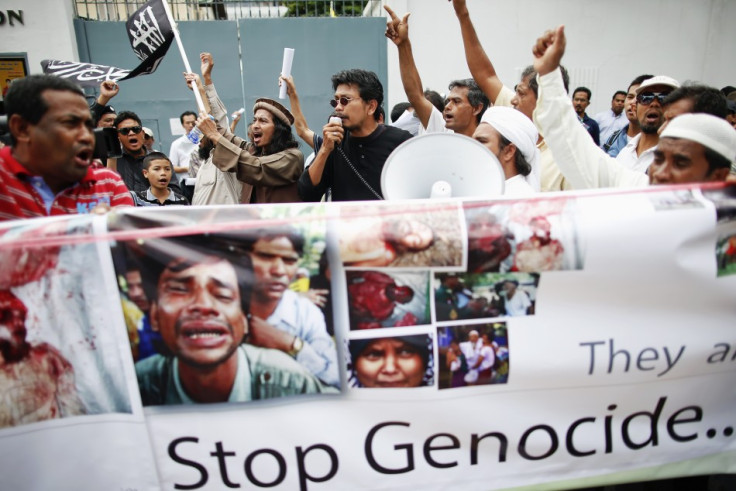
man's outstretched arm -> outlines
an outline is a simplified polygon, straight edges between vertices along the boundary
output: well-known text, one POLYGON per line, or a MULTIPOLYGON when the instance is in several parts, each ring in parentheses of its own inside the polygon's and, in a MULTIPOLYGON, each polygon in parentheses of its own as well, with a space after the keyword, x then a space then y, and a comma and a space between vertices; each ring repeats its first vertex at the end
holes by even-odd
POLYGON ((403 86, 409 102, 414 109, 416 115, 425 129, 428 125, 433 106, 424 96, 422 83, 414 59, 408 32, 408 19, 410 14, 408 13, 400 20, 390 7, 384 6, 391 18, 387 23, 386 35, 398 48, 401 78, 403 86))
POLYGON ((492 63, 481 45, 467 8, 466 0, 451 0, 460 24, 467 64, 473 78, 492 103, 494 104, 504 85, 497 75, 492 63))

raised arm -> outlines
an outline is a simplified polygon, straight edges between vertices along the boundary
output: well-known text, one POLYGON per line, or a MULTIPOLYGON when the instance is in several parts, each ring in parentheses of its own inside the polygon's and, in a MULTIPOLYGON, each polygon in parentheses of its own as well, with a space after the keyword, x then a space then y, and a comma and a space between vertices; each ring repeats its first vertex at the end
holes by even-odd
POLYGON ((390 16, 385 34, 398 48, 401 78, 403 86, 409 102, 414 109, 416 115, 425 129, 429 121, 433 106, 423 93, 423 85, 414 60, 411 44, 409 39, 408 24, 409 12, 401 20, 388 5, 383 6, 390 16))
POLYGON ((629 186, 633 187, 646 185, 648 179, 645 174, 628 169, 612 158, 596 145, 584 127, 580 124, 564 86, 560 69, 560 63, 565 50, 566 42, 563 25, 553 30, 546 31, 533 46, 534 66, 539 75, 537 79, 539 83, 537 104, 534 113, 534 120, 555 158, 555 162, 566 179, 577 189, 629 186))
POLYGON ((298 136, 312 148, 314 148, 314 138, 315 132, 309 128, 305 117, 301 109, 300 102, 292 76, 286 77, 280 76, 279 80, 280 84, 286 84, 287 89, 287 93, 289 97, 292 115, 294 116, 294 126, 298 136))
POLYGON ((466 0, 452 0, 453 5, 455 12, 460 24, 464 47, 467 65, 473 77, 476 82, 492 103, 496 103, 495 102, 504 85, 497 75, 492 63, 481 45, 467 9, 466 0))
POLYGON ((94 102, 90 105, 91 114, 96 125, 102 116, 102 112, 109 101, 117 95, 119 91, 119 86, 115 81, 107 80, 100 83, 100 93, 94 102))
POLYGON ((119 91, 119 87, 117 83, 110 80, 105 80, 100 85, 100 93, 97 98, 96 101, 99 105, 103 106, 107 105, 109 101, 117 95, 119 91))

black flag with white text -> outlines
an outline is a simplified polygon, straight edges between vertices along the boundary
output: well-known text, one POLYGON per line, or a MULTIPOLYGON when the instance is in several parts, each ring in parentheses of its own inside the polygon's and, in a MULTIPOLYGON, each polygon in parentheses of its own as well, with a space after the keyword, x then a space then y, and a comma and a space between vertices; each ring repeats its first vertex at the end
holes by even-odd
POLYGON ((153 73, 165 54, 174 38, 174 34, 163 5, 163 0, 151 0, 133 14, 126 23, 126 30, 133 50, 136 55, 143 63, 131 72, 130 78, 142 73, 153 73))
POLYGON ((110 66, 87 63, 55 60, 42 60, 41 65, 44 73, 58 76, 72 80, 83 87, 96 87, 105 80, 117 81, 130 79, 140 75, 153 73, 163 59, 174 38, 174 33, 165 11, 162 0, 150 0, 139 9, 126 21, 126 29, 132 49, 138 58, 143 62, 133 70, 129 70, 110 66))

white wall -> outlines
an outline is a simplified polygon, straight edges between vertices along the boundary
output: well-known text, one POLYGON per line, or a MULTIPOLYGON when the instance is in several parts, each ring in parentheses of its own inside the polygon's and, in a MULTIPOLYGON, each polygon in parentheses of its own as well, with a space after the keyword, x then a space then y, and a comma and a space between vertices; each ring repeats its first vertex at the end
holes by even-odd
POLYGON ((0 0, 0 11, 7 15, 8 10, 23 11, 23 26, 16 21, 14 26, 10 26, 8 22, 0 27, 0 53, 27 53, 30 73, 42 73, 40 61, 44 59, 57 59, 67 61, 78 61, 78 55, 76 39, 73 26, 73 8, 71 0, 0 0))
MULTIPOLYGON (((611 96, 618 89, 625 90, 633 78, 644 73, 669 75, 681 81, 689 80, 698 81, 720 88, 726 85, 736 85, 736 0, 467 0, 468 8, 482 44, 492 61, 502 81, 513 88, 522 68, 532 63, 531 46, 545 30, 564 23, 566 27, 567 47, 563 63, 571 72, 571 90, 578 85, 587 85, 593 92, 589 115, 610 107, 611 96)), ((410 11, 409 27, 415 58, 424 86, 445 93, 450 80, 470 76, 465 60, 459 26, 452 4, 446 0, 384 0, 400 15, 410 11)), ((389 113, 395 103, 406 100, 400 79, 396 46, 388 40, 389 99, 386 108, 389 113)))
MULTIPOLYGON (((544 30, 565 23, 568 40, 567 51, 563 62, 572 74, 571 86, 586 85, 594 92, 589 112, 593 114, 608 107, 613 92, 618 89, 625 90, 631 79, 642 73, 667 74, 681 81, 690 80, 700 81, 719 88, 725 85, 736 85, 736 27, 736 0, 467 0, 470 14, 482 43, 503 81, 513 88, 522 68, 532 62, 531 45, 544 30)), ((446 0, 384 0, 399 14, 411 12, 409 24, 415 57, 424 86, 444 93, 451 79, 470 77, 465 60, 459 28, 451 3, 446 0)), ((31 73, 40 73, 40 60, 47 58, 76 61, 78 54, 72 21, 73 9, 71 0, 0 0, 0 11, 23 10, 25 25, 0 26, 0 52, 27 52, 31 73)), ((396 47, 387 40, 389 81, 387 111, 395 104, 406 99, 400 80, 396 47)))

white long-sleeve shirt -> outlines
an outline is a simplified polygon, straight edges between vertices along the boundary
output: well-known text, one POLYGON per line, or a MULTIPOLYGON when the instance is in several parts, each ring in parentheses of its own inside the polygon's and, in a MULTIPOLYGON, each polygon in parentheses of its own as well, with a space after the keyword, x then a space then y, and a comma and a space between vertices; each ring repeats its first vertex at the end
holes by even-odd
POLYGON ((565 177, 575 189, 618 187, 642 187, 648 185, 649 179, 647 175, 627 168, 608 155, 596 145, 579 122, 563 84, 560 68, 548 74, 537 78, 539 84, 537 105, 534 113, 534 120, 541 132, 545 137, 545 141, 554 154, 556 162, 565 177))

